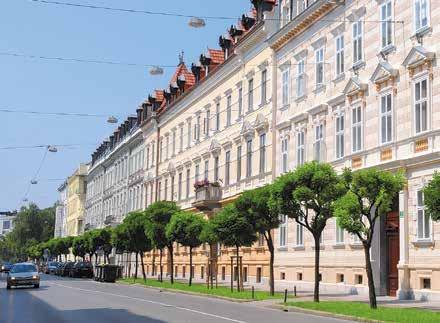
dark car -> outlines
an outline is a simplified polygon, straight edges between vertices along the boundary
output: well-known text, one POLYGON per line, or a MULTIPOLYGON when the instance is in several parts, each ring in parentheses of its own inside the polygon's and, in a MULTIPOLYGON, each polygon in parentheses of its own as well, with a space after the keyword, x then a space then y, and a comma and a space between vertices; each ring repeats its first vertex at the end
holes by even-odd
POLYGON ((63 268, 65 264, 65 262, 59 262, 55 271, 55 275, 60 276, 62 275, 63 268))
POLYGON ((6 273, 10 271, 13 265, 14 264, 12 264, 8 262, 4 262, 1 266, 0 268, 0 272, 4 272, 6 273))
POLYGON ((48 262, 46 266, 45 267, 44 273, 47 274, 55 274, 56 268, 57 270, 58 262, 48 262))
POLYGON ((82 277, 93 278, 93 267, 91 263, 89 262, 76 262, 71 269, 70 272, 69 276, 74 278, 76 277, 80 278, 82 277))
POLYGON ((74 262, 65 262, 61 270, 60 271, 60 276, 69 276, 70 272, 70 271, 73 267, 74 266, 74 262))

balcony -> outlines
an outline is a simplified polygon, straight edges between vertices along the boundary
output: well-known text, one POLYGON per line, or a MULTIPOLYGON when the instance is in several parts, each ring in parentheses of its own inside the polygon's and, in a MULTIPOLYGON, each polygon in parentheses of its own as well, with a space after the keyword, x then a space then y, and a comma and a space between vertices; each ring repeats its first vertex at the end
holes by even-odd
POLYGON ((216 208, 220 208, 221 204, 220 202, 222 198, 222 189, 219 183, 215 182, 212 183, 206 180, 198 182, 194 185, 195 189, 195 202, 193 202, 193 206, 201 211, 210 211, 216 208))
POLYGON ((116 226, 117 223, 116 218, 114 215, 109 215, 105 217, 104 221, 104 225, 107 227, 112 226, 116 226))

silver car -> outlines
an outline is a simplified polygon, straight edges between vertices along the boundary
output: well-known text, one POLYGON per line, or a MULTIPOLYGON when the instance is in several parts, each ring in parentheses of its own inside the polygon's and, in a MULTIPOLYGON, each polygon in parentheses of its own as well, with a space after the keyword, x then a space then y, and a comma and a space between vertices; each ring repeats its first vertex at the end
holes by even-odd
POLYGON ((32 286, 35 288, 39 288, 40 284, 40 277, 38 271, 38 269, 36 265, 32 263, 18 263, 14 264, 7 276, 7 289, 11 289, 14 285, 15 287, 20 286, 32 286))

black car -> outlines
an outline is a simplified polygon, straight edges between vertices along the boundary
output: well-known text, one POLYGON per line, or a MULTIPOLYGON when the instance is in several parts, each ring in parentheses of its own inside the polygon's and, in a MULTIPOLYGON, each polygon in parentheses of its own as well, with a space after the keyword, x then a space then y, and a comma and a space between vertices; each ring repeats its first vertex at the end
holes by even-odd
POLYGON ((62 275, 63 267, 64 269, 65 262, 59 262, 55 271, 55 275, 60 276, 62 275))
POLYGON ((0 272, 3 272, 8 273, 11 269, 13 265, 14 264, 12 264, 8 262, 4 262, 1 266, 0 268, 0 272))
POLYGON ((70 270, 70 272, 69 276, 75 278, 75 277, 82 278, 82 277, 93 278, 93 267, 91 263, 89 262, 76 262, 70 270))
POLYGON ((70 274, 70 272, 74 265, 74 262, 66 262, 60 270, 60 276, 69 276, 70 274))

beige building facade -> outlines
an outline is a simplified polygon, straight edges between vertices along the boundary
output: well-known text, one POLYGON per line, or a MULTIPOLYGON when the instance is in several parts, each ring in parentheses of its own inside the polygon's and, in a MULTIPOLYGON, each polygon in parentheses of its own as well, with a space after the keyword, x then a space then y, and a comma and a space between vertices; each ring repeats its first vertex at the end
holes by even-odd
POLYGON ((87 165, 81 164, 78 168, 67 180, 67 214, 66 221, 67 225, 66 234, 68 236, 77 236, 83 233, 84 229, 85 202, 86 198, 86 187, 87 165))
MULTIPOLYGON (((397 1, 392 0, 360 1, 289 1, 280 2, 281 28, 269 41, 277 56, 278 75, 277 80, 276 135, 278 142, 276 153, 276 173, 281 174, 311 160, 331 162, 338 170, 349 167, 355 170, 367 167, 378 167, 392 172, 404 171, 408 183, 396 198, 393 210, 378 225, 372 252, 372 259, 376 288, 380 295, 436 299, 440 298, 440 251, 438 234, 440 225, 433 223, 424 213, 422 188, 439 168, 440 100, 440 72, 436 63, 440 36, 438 28, 440 13, 434 1, 425 0, 397 1)), ((363 248, 356 239, 339 228, 334 220, 328 223, 323 235, 321 259, 322 290, 356 293, 367 293, 367 286, 363 248)), ((293 221, 286 219, 277 232, 276 276, 279 284, 294 284, 304 289, 312 288, 314 255, 312 236, 293 221)))

